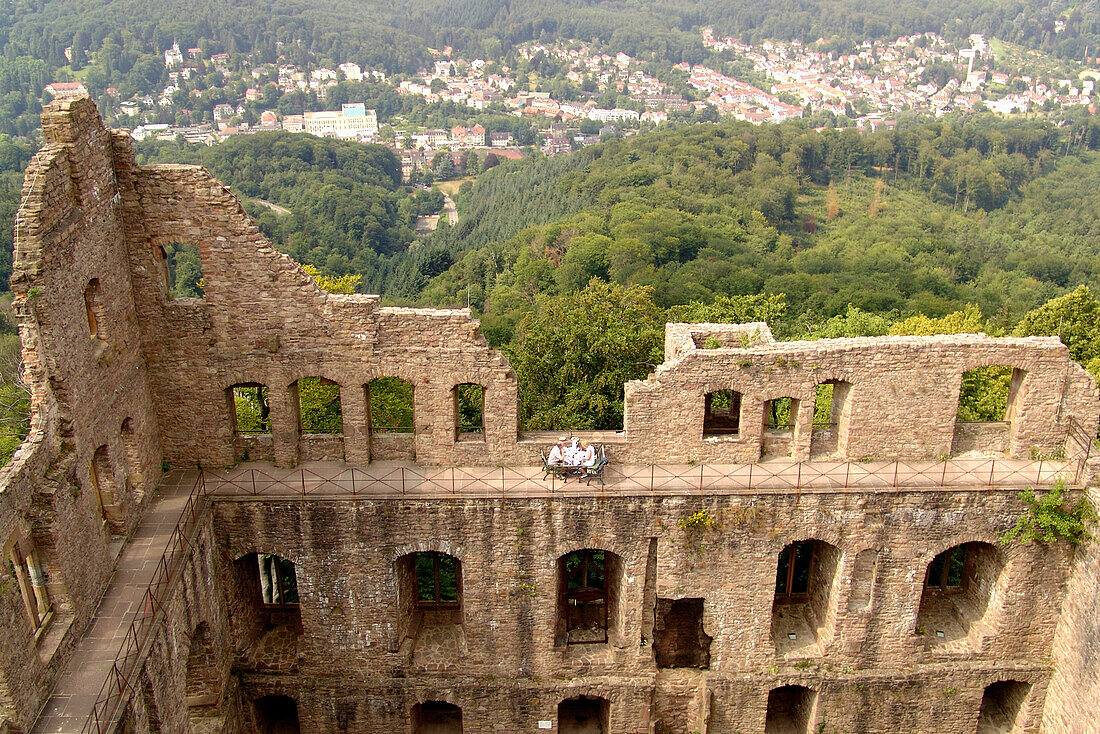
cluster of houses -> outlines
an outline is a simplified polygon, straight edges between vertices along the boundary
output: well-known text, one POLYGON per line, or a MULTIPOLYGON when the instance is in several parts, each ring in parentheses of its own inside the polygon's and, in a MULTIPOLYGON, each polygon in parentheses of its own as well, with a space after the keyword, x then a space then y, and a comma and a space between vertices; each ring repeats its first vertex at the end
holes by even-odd
MULTIPOLYGON (((857 118, 857 124, 875 126, 887 117, 905 109, 940 116, 953 111, 972 111, 980 105, 1001 113, 1026 112, 1049 101, 1061 105, 1091 104, 1095 82, 1100 73, 1085 72, 1078 81, 1065 79, 1049 86, 1028 75, 1012 76, 986 68, 994 58, 992 44, 980 34, 971 34, 968 48, 955 48, 934 32, 901 37, 893 41, 863 42, 853 53, 839 54, 821 50, 822 41, 809 48, 797 40, 785 43, 766 41, 755 48, 731 38, 717 38, 711 28, 701 31, 704 45, 718 52, 728 52, 753 64, 753 69, 764 74, 771 83, 771 98, 793 99, 816 110, 829 110, 839 115, 850 114, 853 107, 862 108, 866 114, 857 118), (940 86, 926 78, 926 70, 934 64, 948 64, 960 70, 957 76, 940 86)), ((764 107, 777 119, 765 93, 735 80, 722 79, 715 83, 715 73, 705 67, 692 67, 692 85, 707 90, 719 111, 754 121, 765 121, 761 114, 764 107)))
MULTIPOLYGON (((973 110, 980 105, 1007 114, 1056 105, 1086 105, 1095 111, 1094 96, 1100 70, 1085 70, 1076 78, 1043 82, 1029 75, 1010 76, 992 67, 993 47, 982 35, 972 35, 966 48, 957 49, 932 32, 901 37, 893 41, 865 41, 848 54, 827 52, 822 41, 807 47, 798 41, 762 43, 753 47, 703 28, 702 43, 714 51, 744 59, 771 84, 767 90, 702 65, 677 64, 697 99, 688 99, 648 72, 645 64, 624 53, 605 54, 577 41, 548 44, 533 42, 519 46, 516 53, 533 66, 548 58, 574 87, 569 99, 557 99, 530 82, 536 75, 515 72, 504 64, 457 57, 449 47, 433 53, 436 60, 416 78, 401 80, 394 86, 399 93, 463 105, 475 112, 494 106, 516 116, 542 119, 541 150, 546 155, 564 154, 624 129, 627 134, 643 123, 662 124, 672 112, 690 112, 713 106, 719 113, 758 124, 801 117, 806 107, 854 117, 858 128, 891 127, 895 113, 909 109, 939 115, 955 110, 973 110), (930 67, 947 63, 960 72, 940 87, 925 72, 930 67), (630 100, 629 107, 601 107, 595 99, 607 91, 630 100), (589 125, 583 134, 577 125, 582 121, 597 121, 599 128, 589 125)), ((224 90, 214 98, 210 123, 188 126, 148 123, 135 125, 132 136, 214 143, 232 135, 281 130, 367 142, 384 142, 400 154, 407 177, 426 169, 437 153, 485 149, 509 157, 522 156, 510 131, 487 131, 480 123, 450 129, 398 130, 393 140, 380 141, 378 114, 361 103, 343 104, 340 109, 281 115, 269 108, 256 117, 246 115, 248 103, 273 103, 271 85, 279 96, 297 90, 313 92, 322 100, 339 81, 388 80, 383 71, 364 69, 354 62, 304 69, 288 63, 264 64, 231 73, 229 53, 209 54, 174 44, 163 53, 168 82, 162 90, 116 103, 116 115, 155 119, 156 110, 172 109, 184 94, 200 99, 212 90, 187 89, 192 76, 218 70, 229 83, 243 75, 248 84, 242 99, 226 102, 224 90)), ((48 83, 44 91, 52 98, 88 95, 85 82, 48 83)), ((107 96, 118 98, 118 89, 106 89, 107 96)))

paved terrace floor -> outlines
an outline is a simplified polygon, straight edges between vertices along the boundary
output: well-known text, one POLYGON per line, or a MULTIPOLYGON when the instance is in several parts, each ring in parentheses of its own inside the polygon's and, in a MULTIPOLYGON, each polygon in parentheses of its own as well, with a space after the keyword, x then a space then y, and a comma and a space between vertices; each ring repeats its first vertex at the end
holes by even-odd
POLYGON ((901 488, 909 490, 970 489, 977 487, 1012 489, 1024 486, 1049 485, 1059 479, 1075 486, 1083 470, 1078 461, 1041 461, 977 458, 963 458, 944 461, 857 462, 772 460, 751 464, 717 465, 606 466, 602 482, 576 478, 546 477, 541 467, 426 467, 407 462, 375 462, 364 468, 329 462, 310 462, 293 469, 279 469, 262 462, 245 463, 226 471, 204 471, 205 491, 218 497, 298 496, 391 498, 502 497, 677 494, 694 493, 723 495, 798 492, 874 491, 901 488))
MULTIPOLYGON (((256 499, 302 496, 337 499, 359 497, 375 499, 474 497, 535 497, 558 496, 781 493, 796 489, 801 492, 921 490, 992 488, 1007 489, 1051 483, 1060 478, 1074 485, 1078 470, 1078 462, 993 459, 957 459, 945 461, 884 462, 794 461, 774 460, 753 464, 725 465, 607 466, 603 484, 544 477, 542 467, 495 467, 431 468, 407 462, 377 462, 363 468, 328 462, 311 462, 294 469, 278 469, 267 463, 245 463, 231 469, 202 471, 202 490, 218 499, 256 499)), ((197 470, 173 472, 165 475, 146 516, 122 548, 114 574, 87 635, 80 642, 32 731, 36 734, 79 732, 90 714, 149 585, 199 475, 197 470)))

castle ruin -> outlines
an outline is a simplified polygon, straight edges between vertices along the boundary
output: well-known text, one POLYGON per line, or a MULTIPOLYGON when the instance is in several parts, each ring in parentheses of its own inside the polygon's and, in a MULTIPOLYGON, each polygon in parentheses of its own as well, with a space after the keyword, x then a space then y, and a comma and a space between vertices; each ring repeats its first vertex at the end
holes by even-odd
POLYGON ((127 135, 106 130, 91 100, 54 101, 42 116, 46 144, 28 169, 17 219, 13 290, 32 398, 32 433, 0 476, 0 536, 6 561, 0 582, 0 731, 194 734, 536 732, 642 734, 973 732, 1080 734, 1099 731, 1094 708, 1100 684, 1100 546, 998 542, 1025 510, 1018 491, 1064 482, 1075 497, 1096 493, 1092 445, 1100 415, 1096 383, 1056 338, 896 337, 777 343, 765 325, 668 324, 664 361, 649 378, 625 385, 624 432, 598 435, 611 460, 603 484, 558 483, 537 468, 548 437, 519 431, 517 382, 506 358, 488 345, 468 311, 382 307, 377 296, 327 294, 261 235, 230 191, 197 166, 137 166, 127 135), (956 417, 963 374, 990 365, 1012 371, 1004 421, 971 424, 956 417), (197 245, 204 279, 202 298, 171 298, 165 246, 197 245), (411 425, 399 431, 372 418, 372 383, 400 379, 411 395, 411 425), (339 394, 340 430, 303 431, 299 390, 321 384, 339 394), (236 402, 243 390, 263 397, 264 430, 240 424, 236 402), (458 402, 470 393, 480 402, 475 425, 464 418, 458 402))

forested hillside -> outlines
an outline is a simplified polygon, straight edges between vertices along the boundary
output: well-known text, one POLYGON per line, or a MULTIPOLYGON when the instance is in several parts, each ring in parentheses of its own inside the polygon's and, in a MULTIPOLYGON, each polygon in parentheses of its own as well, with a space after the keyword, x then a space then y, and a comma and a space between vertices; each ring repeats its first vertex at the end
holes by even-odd
POLYGON ((1096 282, 1100 261, 1091 207, 1100 177, 1100 127, 1087 118, 1067 128, 970 116, 947 122, 922 122, 868 136, 851 130, 815 132, 797 124, 763 128, 735 123, 669 129, 611 143, 564 158, 509 164, 485 173, 464 196, 459 226, 438 234, 428 246, 388 263, 383 277, 368 276, 368 284, 394 297, 439 305, 469 302, 483 312, 487 334, 504 344, 536 295, 576 292, 594 278, 622 284, 650 285, 660 306, 763 292, 785 294, 792 314, 807 318, 830 318, 853 304, 866 311, 942 315, 973 302, 1007 326, 1044 300, 1078 283, 1096 282), (446 271, 430 280, 426 277, 453 259, 446 271))

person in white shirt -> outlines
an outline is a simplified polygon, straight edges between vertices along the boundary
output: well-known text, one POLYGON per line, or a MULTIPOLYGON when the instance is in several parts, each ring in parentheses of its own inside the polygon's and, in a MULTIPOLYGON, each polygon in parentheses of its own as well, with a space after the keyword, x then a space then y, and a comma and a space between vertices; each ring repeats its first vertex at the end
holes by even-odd
POLYGON ((564 448, 566 439, 563 437, 558 439, 557 443, 552 447, 547 458, 547 466, 553 466, 565 464, 564 448))
POLYGON ((594 445, 587 441, 582 441, 581 446, 583 450, 583 454, 581 463, 583 467, 588 468, 594 467, 597 462, 597 453, 594 445))

